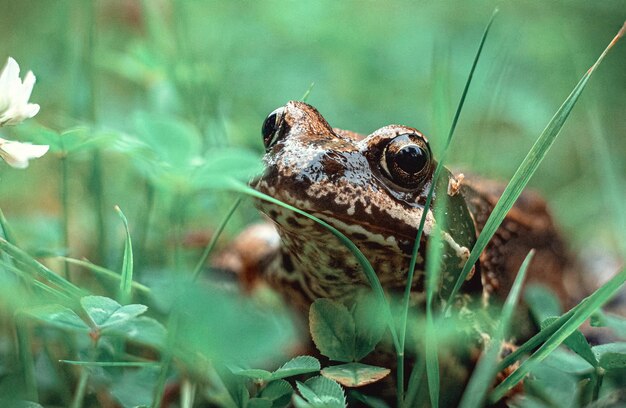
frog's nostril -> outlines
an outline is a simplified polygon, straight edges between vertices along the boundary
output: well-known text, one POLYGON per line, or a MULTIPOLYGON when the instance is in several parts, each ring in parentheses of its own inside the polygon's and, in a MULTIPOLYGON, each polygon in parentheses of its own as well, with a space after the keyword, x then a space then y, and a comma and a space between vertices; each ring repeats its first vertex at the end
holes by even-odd
POLYGON ((262 127, 262 133, 264 145, 267 152, 273 146, 284 133, 285 128, 284 117, 284 107, 282 107, 277 109, 270 113, 264 121, 262 127))

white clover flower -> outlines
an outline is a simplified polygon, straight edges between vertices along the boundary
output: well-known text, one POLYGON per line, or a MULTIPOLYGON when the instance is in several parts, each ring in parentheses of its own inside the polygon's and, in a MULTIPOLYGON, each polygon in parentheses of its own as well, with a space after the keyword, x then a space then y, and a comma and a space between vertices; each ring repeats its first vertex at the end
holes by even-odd
POLYGON ((20 69, 18 63, 10 56, 0 75, 0 126, 11 125, 17 124, 28 118, 35 116, 38 112, 40 108, 38 104, 28 103, 34 84, 36 79, 32 71, 28 71, 23 81, 19 78, 20 69))
POLYGON ((0 157, 8 164, 12 167, 22 169, 27 167, 30 159, 42 157, 48 150, 49 146, 47 145, 35 145, 33 144, 7 140, 0 138, 0 157))

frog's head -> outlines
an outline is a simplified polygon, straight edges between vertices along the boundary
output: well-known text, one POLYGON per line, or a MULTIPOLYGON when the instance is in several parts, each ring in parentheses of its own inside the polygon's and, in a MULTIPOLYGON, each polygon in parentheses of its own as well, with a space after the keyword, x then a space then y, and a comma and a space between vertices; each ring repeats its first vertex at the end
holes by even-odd
MULTIPOLYGON (((270 113, 263 124, 262 131, 265 148, 265 172, 256 182, 256 188, 262 192, 316 216, 332 225, 353 241, 371 262, 383 285, 391 289, 404 287, 410 256, 436 165, 426 137, 416 129, 397 125, 384 126, 366 137, 354 133, 332 128, 314 107, 302 102, 292 101, 270 113)), ((353 256, 321 226, 297 214, 266 202, 258 202, 259 208, 277 224, 289 259, 285 262, 292 273, 305 275, 306 284, 314 296, 345 296, 351 284, 368 284, 353 256)), ((475 239, 474 227, 462 196, 458 194, 449 197, 444 251, 447 265, 461 265, 475 239)), ((426 242, 436 222, 433 211, 428 209, 417 266, 415 287, 421 289, 426 242)), ((451 174, 446 170, 436 188, 434 198, 446 193, 451 174)))

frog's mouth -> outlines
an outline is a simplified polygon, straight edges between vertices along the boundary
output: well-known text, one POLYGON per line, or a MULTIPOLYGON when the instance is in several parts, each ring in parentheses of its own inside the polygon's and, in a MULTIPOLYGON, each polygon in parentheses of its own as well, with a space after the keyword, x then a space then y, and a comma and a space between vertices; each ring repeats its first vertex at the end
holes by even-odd
MULTIPOLYGON (((423 207, 399 207, 395 214, 388 209, 382 210, 372 205, 367 206, 360 200, 346 200, 345 195, 340 200, 331 188, 323 197, 302 193, 303 188, 288 188, 278 189, 269 185, 262 177, 255 183, 256 189, 277 199, 306 212, 314 216, 336 228, 359 246, 372 245, 389 248, 392 253, 400 252, 406 256, 411 255, 417 232, 417 228, 423 213, 423 207)), ((283 230, 293 236, 299 236, 303 239, 308 239, 307 233, 315 229, 323 229, 324 227, 303 216, 268 202, 258 202, 257 206, 283 230)), ((458 259, 458 264, 462 264, 469 258, 469 244, 473 245, 474 231, 472 223, 471 230, 466 232, 467 225, 453 227, 445 231, 442 238, 448 248, 446 252, 458 259), (455 239, 459 231, 463 231, 459 239, 455 239)), ((429 210, 426 216, 420 247, 424 248, 436 222, 433 212, 429 210)), ((453 218, 458 222, 465 219, 460 213, 453 218)), ((456 211, 463 208, 456 203, 456 211)), ((358 192, 353 192, 350 196, 356 197, 358 192)))

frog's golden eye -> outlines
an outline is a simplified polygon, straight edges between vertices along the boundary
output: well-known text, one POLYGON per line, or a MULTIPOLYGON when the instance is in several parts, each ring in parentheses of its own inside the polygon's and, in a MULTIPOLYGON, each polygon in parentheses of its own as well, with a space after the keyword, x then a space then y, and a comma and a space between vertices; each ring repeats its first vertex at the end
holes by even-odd
POLYGON ((409 188, 417 188, 422 184, 429 174, 431 165, 431 157, 428 145, 424 139, 415 134, 408 133, 399 135, 392 139, 385 148, 381 160, 381 166, 390 180, 402 187, 409 188))
POLYGON ((262 130, 263 142, 267 152, 273 146, 284 133, 284 107, 282 107, 277 109, 270 113, 264 121, 262 126, 262 130))

